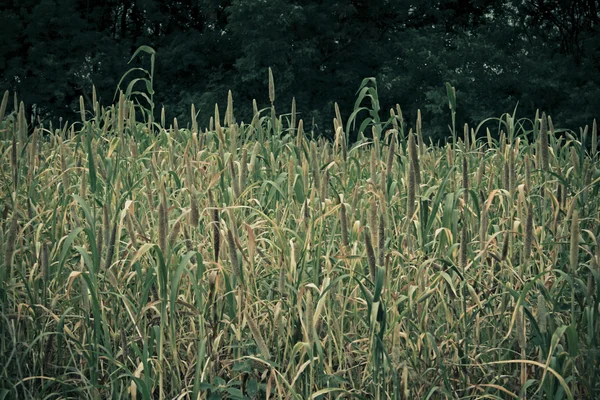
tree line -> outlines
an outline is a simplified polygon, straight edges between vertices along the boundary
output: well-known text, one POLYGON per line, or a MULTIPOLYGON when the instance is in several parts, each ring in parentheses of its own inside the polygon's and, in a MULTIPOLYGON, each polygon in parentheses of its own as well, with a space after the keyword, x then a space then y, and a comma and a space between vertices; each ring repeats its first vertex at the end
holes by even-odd
POLYGON ((435 140, 447 138, 449 118, 445 81, 457 88, 457 122, 471 122, 517 110, 517 115, 531 117, 537 108, 544 110, 563 126, 577 127, 591 122, 600 108, 600 0, 319 0, 185 0, 171 1, 149 0, 4 0, 0 6, 0 89, 16 91, 33 113, 43 119, 76 120, 80 95, 89 99, 93 82, 104 105, 113 102, 118 81, 131 66, 127 64, 136 48, 145 44, 157 50, 154 81, 157 112, 165 106, 168 118, 177 117, 181 126, 189 122, 189 106, 195 103, 200 124, 206 124, 216 102, 225 106, 228 89, 233 91, 237 120, 249 120, 254 97, 260 106, 268 106, 267 67, 272 69, 276 80, 276 107, 289 111, 293 95, 305 126, 319 134, 329 134, 335 101, 347 115, 352 111, 358 86, 364 77, 376 77, 383 114, 397 103, 401 106, 409 125, 414 123, 418 107, 423 112, 424 134, 435 140))

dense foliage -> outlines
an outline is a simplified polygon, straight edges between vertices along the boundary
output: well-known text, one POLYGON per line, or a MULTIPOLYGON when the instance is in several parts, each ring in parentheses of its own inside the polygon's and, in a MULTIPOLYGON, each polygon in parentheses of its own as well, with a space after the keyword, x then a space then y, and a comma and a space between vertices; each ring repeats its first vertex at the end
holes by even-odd
MULTIPOLYGON (((148 45, 158 50, 156 111, 164 104, 172 117, 178 117, 182 126, 189 124, 188 105, 195 102, 201 121, 207 121, 215 102, 223 104, 230 88, 239 102, 249 104, 255 96, 260 107, 268 104, 263 92, 267 67, 272 67, 279 84, 278 107, 288 109, 294 94, 305 121, 311 125, 314 117, 317 133, 331 137, 330 121, 333 117, 333 101, 338 101, 344 110, 352 108, 353 90, 365 76, 375 76, 379 82, 381 103, 384 110, 400 103, 412 125, 419 106, 431 125, 423 134, 436 140, 447 136, 444 82, 449 81, 458 89, 461 107, 458 111, 458 121, 472 123, 488 116, 512 112, 518 102, 517 116, 531 116, 539 106, 570 127, 588 123, 600 107, 600 0, 418 0, 410 1, 320 0, 185 0, 173 2, 154 0, 3 0, 0 6, 0 89, 17 91, 33 113, 48 118, 74 120, 80 94, 88 97, 94 82, 103 105, 112 104, 118 78, 129 68, 127 61, 137 46, 148 45)), ((241 113, 238 117, 248 123, 252 113, 241 113)))
MULTIPOLYGON (((176 121, 153 123, 148 108, 139 107, 124 93, 112 107, 101 108, 94 92, 90 103, 81 98, 79 121, 56 128, 29 124, 23 102, 12 105, 7 92, 0 108, 0 195, 2 199, 0 279, 0 398, 281 399, 479 399, 502 398, 591 399, 600 397, 600 175, 596 123, 578 133, 559 129, 545 113, 526 120, 507 114, 495 119, 495 129, 480 135, 468 126, 457 128, 455 89, 447 86, 452 141, 445 147, 427 146, 423 134, 430 124, 418 117, 415 131, 409 130, 400 107, 383 119, 374 79, 365 79, 359 89, 358 106, 350 115, 336 110, 333 141, 314 139, 294 110, 281 116, 274 108, 252 112, 251 124, 238 124, 232 96, 224 111, 216 106, 209 129, 201 130, 193 116, 190 130, 178 128, 176 121), (369 128, 350 145, 352 126, 369 128), (588 138, 594 151, 581 146, 588 138)), ((273 81, 269 79, 269 102, 276 99, 273 81)), ((148 47, 139 54, 154 55, 148 47)))

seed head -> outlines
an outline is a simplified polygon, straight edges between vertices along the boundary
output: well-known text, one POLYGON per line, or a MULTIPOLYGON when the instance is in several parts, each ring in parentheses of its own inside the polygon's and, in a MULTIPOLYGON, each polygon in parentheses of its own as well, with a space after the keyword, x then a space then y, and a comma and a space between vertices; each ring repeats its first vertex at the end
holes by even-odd
POLYGON ((371 240, 371 235, 369 231, 365 230, 365 242, 367 254, 367 258, 371 279, 373 281, 375 280, 376 266, 376 260, 371 240))
POLYGON ((408 383, 408 368, 406 362, 405 362, 403 367, 402 370, 402 381, 403 395, 403 399, 409 399, 410 397, 410 389, 408 383))
POLYGON ((516 186, 516 172, 515 157, 516 149, 512 149, 512 146, 509 151, 509 190, 511 194, 515 192, 514 191, 516 186))
POLYGON ((407 192, 408 190, 407 201, 407 217, 409 221, 412 221, 413 216, 415 212, 416 188, 416 181, 414 170, 414 165, 409 165, 408 181, 408 185, 407 192))
POLYGON ((231 126, 234 124, 233 109, 233 101, 232 92, 230 89, 228 92, 228 99, 226 112, 225 123, 227 126, 231 126))
POLYGON ((272 105, 274 103, 275 97, 275 93, 274 80, 272 70, 269 66, 268 72, 269 76, 269 87, 268 85, 269 91, 269 99, 272 105))
POLYGON ((469 189, 468 168, 468 162, 466 157, 467 156, 463 154, 462 165, 462 175, 464 194, 463 193, 465 204, 467 204, 469 199, 469 192, 468 194, 469 189))
POLYGON ((511 233, 507 230, 506 230, 504 235, 504 239, 503 244, 501 258, 502 261, 506 260, 508 253, 509 248, 510 240, 511 233))
POLYGON ((409 133, 408 148, 408 152, 410 163, 412 167, 411 174, 414 175, 414 180, 416 188, 415 189, 419 187, 421 182, 420 177, 420 171, 419 158, 416 141, 415 140, 414 135, 411 130, 409 133))
POLYGON ((340 216, 342 233, 342 243, 344 247, 348 247, 349 245, 347 222, 346 207, 342 200, 341 202, 340 211, 340 216))
POLYGON ((572 212, 571 225, 570 251, 570 267, 572 273, 576 273, 578 266, 579 244, 579 237, 580 233, 579 228, 579 219, 578 210, 576 209, 572 212))
MULTIPOLYGON (((422 123, 421 112, 418 108, 417 113, 416 128, 417 134, 419 153, 422 157, 423 156, 425 147, 425 144, 422 135, 422 123)), ((417 161, 418 163, 418 158, 417 161)), ((420 185, 420 180, 419 183, 420 185)))
POLYGON ((17 240, 17 236, 19 228, 16 210, 13 210, 13 215, 9 227, 6 239, 6 247, 4 253, 4 262, 3 266, 5 270, 9 270, 12 266, 13 254, 14 254, 15 246, 17 240))
POLYGON ((539 141, 541 161, 541 168, 548 172, 549 166, 549 154, 548 150, 549 142, 548 144, 547 123, 547 118, 545 113, 542 113, 541 125, 540 130, 540 141, 539 141))
POLYGON ((295 97, 293 97, 292 102, 291 118, 290 123, 292 135, 295 130, 296 126, 296 102, 295 97))
POLYGON ((181 224, 180 220, 177 220, 173 226, 170 233, 169 234, 168 241, 170 249, 171 248, 173 248, 181 230, 181 224))
POLYGON ((393 165, 395 153, 396 140, 395 142, 397 130, 394 131, 392 131, 390 142, 388 150, 388 153, 386 165, 386 179, 391 176, 393 165))
MULTIPOLYGON (((592 158, 596 156, 597 148, 598 148, 597 139, 598 134, 597 131, 597 126, 596 119, 593 120, 592 130, 591 149, 592 158)), ((1 121, 1 116, 0 119, 1 121)))
POLYGON ((460 253, 460 257, 459 262, 462 269, 466 268, 468 262, 467 257, 468 244, 467 231, 467 226, 466 221, 463 221, 463 225, 461 231, 460 253))
POLYGON ((127 213, 126 217, 127 231, 129 235, 133 248, 137 248, 137 240, 131 214, 127 213))
MULTIPOLYGON (((166 201, 166 197, 163 192, 161 201, 159 205, 158 214, 158 241, 159 247, 163 253, 163 255, 166 255, 167 249, 167 241, 168 219, 168 214, 166 201)), ((163 190, 165 188, 160 188, 163 190)))
POLYGON ((82 122, 84 123, 86 122, 86 118, 85 113, 86 113, 83 96, 80 96, 79 103, 80 101, 80 114, 82 122))
POLYGON ((478 189, 481 185, 483 180, 483 176, 485 172, 485 160, 482 158, 480 161, 479 167, 478 168, 476 180, 476 185, 478 189))
POLYGON ((533 232, 533 209, 531 201, 528 207, 525 228, 524 248, 523 253, 523 257, 524 261, 529 260, 530 256, 534 237, 533 232))
POLYGON ((319 164, 317 156, 317 152, 316 143, 312 140, 310 148, 310 159, 311 167, 313 175, 313 182, 315 190, 320 191, 320 171, 318 166, 319 164))
POLYGON ((503 186, 508 192, 510 189, 510 176, 509 165, 508 161, 505 161, 503 171, 503 186))
POLYGON ((0 121, 1 123, 4 118, 8 102, 9 95, 9 91, 7 90, 6 90, 3 97, 0 107, 0 121))
POLYGON ((211 191, 208 192, 209 198, 209 203, 211 207, 213 207, 212 211, 213 233, 213 239, 214 261, 218 262, 220 247, 220 225, 219 210, 215 207, 211 191))
POLYGON ((541 333, 544 334, 547 332, 547 319, 548 313, 546 304, 544 296, 541 294, 539 294, 537 300, 537 322, 541 333))
POLYGON ((382 267, 384 266, 385 250, 385 222, 383 212, 380 215, 379 221, 378 244, 378 265, 382 267))
POLYGON ((370 158, 370 176, 371 182, 374 188, 378 187, 377 186, 377 158, 374 147, 371 149, 370 158))
POLYGON ((240 192, 239 183, 231 155, 229 159, 229 164, 231 176, 231 182, 233 187, 233 191, 236 198, 240 197, 240 192))
POLYGON ((244 312, 249 328, 258 348, 265 359, 266 360, 270 360, 271 356, 268 348, 262 336, 258 327, 251 316, 248 315, 248 313, 244 312))

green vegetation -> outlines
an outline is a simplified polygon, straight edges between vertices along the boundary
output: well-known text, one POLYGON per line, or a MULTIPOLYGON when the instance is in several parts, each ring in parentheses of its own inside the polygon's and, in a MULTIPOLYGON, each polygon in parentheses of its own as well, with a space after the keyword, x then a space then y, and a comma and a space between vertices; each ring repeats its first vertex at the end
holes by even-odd
POLYGON ((207 129, 199 129, 193 105, 188 129, 167 121, 164 110, 160 121, 153 121, 153 74, 148 72, 139 82, 146 84, 143 94, 129 88, 112 107, 100 107, 95 93, 80 102, 80 121, 58 127, 29 124, 24 105, 4 96, 0 113, 0 192, 2 196, 0 294, 0 398, 260 399, 265 398, 304 399, 538 398, 559 399, 600 397, 600 175, 596 124, 579 132, 556 129, 546 114, 520 120, 509 114, 490 120, 496 128, 456 127, 456 90, 447 86, 452 141, 442 148, 425 143, 427 123, 418 116, 411 131, 399 106, 383 112, 374 79, 363 80, 354 111, 346 117, 336 105, 332 141, 314 140, 292 103, 291 112, 281 114, 271 73, 269 81, 269 107, 261 110, 255 104, 250 123, 241 123, 231 92, 225 109, 216 107, 207 129))
MULTIPOLYGON (((59 119, 74 121, 81 95, 89 105, 92 83, 102 104, 115 103, 114 90, 132 52, 143 43, 153 47, 158 53, 156 69, 156 104, 185 126, 191 123, 189 105, 195 103, 199 121, 207 124, 216 103, 225 104, 229 89, 239 104, 249 104, 255 97, 259 104, 268 104, 266 68, 271 67, 278 78, 278 105, 287 110, 294 96, 306 127, 319 136, 333 137, 334 101, 344 110, 351 110, 355 97, 353 91, 365 76, 377 78, 382 109, 386 110, 398 103, 412 120, 420 108, 427 126, 424 136, 437 142, 446 140, 448 123, 444 83, 449 82, 459 90, 458 122, 473 125, 490 116, 498 116, 519 104, 517 118, 532 118, 537 108, 544 110, 563 126, 574 128, 590 123, 600 108, 600 0, 182 0, 2 0, 0 16, 0 89, 18 93, 28 114, 59 126, 59 119)), ((240 107, 235 114, 239 120, 251 121, 251 107, 240 107)))

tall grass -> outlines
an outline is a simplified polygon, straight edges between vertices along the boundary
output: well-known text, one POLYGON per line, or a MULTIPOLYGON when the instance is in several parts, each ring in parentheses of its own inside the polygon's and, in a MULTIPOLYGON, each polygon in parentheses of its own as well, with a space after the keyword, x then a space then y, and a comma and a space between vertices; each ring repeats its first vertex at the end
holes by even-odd
POLYGON ((6 93, 0 108, 0 184, 2 196, 0 294, 0 398, 235 398, 550 398, 595 398, 600 396, 600 211, 598 154, 576 132, 550 128, 547 116, 518 120, 507 114, 495 119, 496 131, 465 128, 464 140, 456 136, 456 92, 448 85, 452 138, 446 149, 425 143, 427 123, 417 116, 414 133, 398 105, 387 120, 381 116, 375 81, 366 79, 345 127, 336 104, 335 144, 308 138, 294 101, 291 114, 276 115, 274 75, 269 71, 269 105, 260 111, 254 102, 254 117, 250 124, 236 121, 231 95, 222 120, 217 108, 208 129, 200 131, 193 105, 189 129, 166 122, 167 109, 159 124, 152 119, 154 105, 140 107, 131 87, 111 107, 81 103, 81 121, 61 126, 28 126, 23 107, 10 109, 6 93), (349 143, 358 125, 358 141, 349 143))

